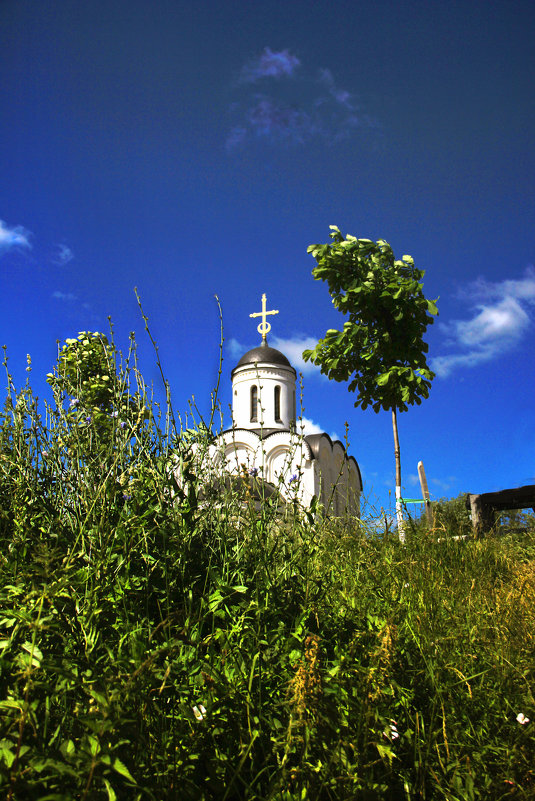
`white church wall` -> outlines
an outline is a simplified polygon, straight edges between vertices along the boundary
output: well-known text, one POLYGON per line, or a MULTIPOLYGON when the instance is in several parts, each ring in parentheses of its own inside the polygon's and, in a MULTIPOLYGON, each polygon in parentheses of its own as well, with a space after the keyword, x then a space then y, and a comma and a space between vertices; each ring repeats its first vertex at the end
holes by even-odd
POLYGON ((339 441, 332 442, 328 435, 314 435, 315 469, 314 473, 315 485, 315 493, 323 506, 326 514, 334 516, 358 515, 361 488, 360 475, 353 459, 348 459, 343 445, 339 441))
POLYGON ((235 368, 232 381, 233 391, 233 421, 236 428, 249 428, 253 425, 257 427, 288 429, 295 425, 295 373, 292 368, 287 368, 283 366, 267 366, 260 363, 235 368), (251 415, 251 391, 253 387, 257 387, 257 415, 251 415), (279 387, 279 413, 278 418, 275 412, 275 389, 279 387), (256 420, 250 419, 255 416, 256 420))
POLYGON ((316 491, 316 484, 314 476, 314 460, 310 449, 305 440, 294 432, 288 431, 273 432, 263 440, 255 431, 240 429, 232 429, 223 433, 216 444, 210 446, 207 456, 210 475, 214 477, 228 473, 234 475, 241 475, 245 472, 263 478, 277 488, 283 498, 289 501, 297 500, 302 505, 309 506, 316 491))
POLYGON ((294 431, 275 431, 263 438, 253 430, 233 428, 223 433, 216 444, 210 446, 202 464, 202 474, 207 481, 228 474, 239 476, 245 472, 263 478, 277 489, 286 501, 297 501, 307 508, 315 495, 323 506, 326 514, 332 516, 358 515, 361 487, 360 475, 354 459, 348 459, 341 443, 332 443, 328 435, 320 435, 314 446, 315 456, 305 438, 294 431))
POLYGON ((349 467, 348 472, 348 508, 352 510, 352 514, 360 517, 360 496, 362 489, 360 475, 354 462, 352 460, 347 462, 349 467))
POLYGON ((331 442, 329 438, 325 436, 321 441, 317 457, 320 477, 320 490, 318 496, 327 513, 333 514, 332 501, 332 497, 333 477, 331 468, 332 456, 331 442))
POLYGON ((340 441, 333 442, 331 473, 331 479, 334 487, 333 498, 333 514, 337 516, 342 514, 345 506, 343 497, 347 498, 347 487, 346 482, 347 478, 344 474, 345 451, 340 441))

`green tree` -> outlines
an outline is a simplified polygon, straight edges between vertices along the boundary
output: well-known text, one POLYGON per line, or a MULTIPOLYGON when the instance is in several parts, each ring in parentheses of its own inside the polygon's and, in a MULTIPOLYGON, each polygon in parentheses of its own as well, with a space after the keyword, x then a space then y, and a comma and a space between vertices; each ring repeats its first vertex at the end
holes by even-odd
POLYGON ((400 450, 397 423, 397 411, 406 411, 409 405, 421 403, 422 398, 427 398, 434 373, 427 367, 426 356, 428 348, 422 337, 437 312, 436 302, 425 299, 421 281, 425 272, 416 268, 412 257, 406 255, 397 261, 389 244, 383 240, 373 241, 348 235, 344 238, 337 226, 330 226, 332 243, 310 245, 308 249, 318 263, 312 272, 314 279, 327 282, 334 307, 348 317, 341 330, 329 329, 314 349, 304 351, 303 358, 321 367, 322 373, 337 381, 349 381, 348 391, 357 392, 356 407, 391 410, 393 424, 396 472, 396 505, 400 537, 403 538, 400 450))
POLYGON ((77 338, 68 338, 58 353, 58 360, 53 372, 47 374, 47 381, 53 389, 56 404, 63 422, 62 440, 72 455, 76 453, 86 466, 92 462, 98 471, 102 471, 107 461, 116 461, 116 449, 119 441, 124 445, 128 438, 138 435, 147 413, 140 392, 131 395, 128 374, 120 361, 121 355, 103 333, 95 332, 80 332, 77 338))

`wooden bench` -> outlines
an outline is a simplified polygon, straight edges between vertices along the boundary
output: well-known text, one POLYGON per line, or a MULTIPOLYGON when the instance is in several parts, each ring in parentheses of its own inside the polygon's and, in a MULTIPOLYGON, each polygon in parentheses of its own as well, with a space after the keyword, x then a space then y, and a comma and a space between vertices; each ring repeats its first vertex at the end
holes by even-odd
POLYGON ((466 506, 470 509, 472 517, 472 524, 476 535, 480 535, 491 529, 494 524, 494 511, 524 509, 529 508, 535 512, 535 485, 526 485, 526 486, 494 492, 479 494, 468 494, 466 500, 466 506))

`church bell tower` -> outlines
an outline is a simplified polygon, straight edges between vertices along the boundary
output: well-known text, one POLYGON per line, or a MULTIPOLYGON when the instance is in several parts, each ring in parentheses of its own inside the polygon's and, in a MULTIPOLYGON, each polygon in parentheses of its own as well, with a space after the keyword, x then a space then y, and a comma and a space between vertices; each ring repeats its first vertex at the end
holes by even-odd
POLYGON ((261 317, 261 323, 257 326, 262 338, 261 344, 244 354, 232 372, 232 405, 233 427, 258 431, 289 430, 295 428, 296 412, 296 372, 284 354, 267 344, 267 335, 272 327, 266 320, 266 316, 277 314, 278 310, 266 311, 266 294, 262 295, 262 312, 250 314, 250 317, 261 317))

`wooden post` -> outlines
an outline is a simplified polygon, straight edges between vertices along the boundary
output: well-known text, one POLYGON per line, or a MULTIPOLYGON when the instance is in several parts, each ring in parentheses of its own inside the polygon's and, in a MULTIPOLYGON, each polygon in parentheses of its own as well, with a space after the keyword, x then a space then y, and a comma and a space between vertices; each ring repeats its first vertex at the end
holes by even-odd
POLYGON ((472 520, 473 531, 476 536, 480 536, 483 532, 483 512, 480 494, 469 494, 469 502, 472 520))
POLYGON ((481 537, 491 529, 494 523, 494 511, 493 507, 489 502, 485 500, 485 494, 469 494, 469 500, 473 529, 476 536, 481 537))
POLYGON ((404 527, 403 514, 401 490, 401 477, 400 454, 399 438, 398 433, 396 408, 392 408, 392 417, 395 452, 396 478, 396 512, 398 527, 398 535, 400 542, 405 543, 405 531, 404 527))
POLYGON ((432 512, 431 507, 430 500, 430 496, 424 468, 423 461, 418 461, 418 472, 423 500, 425 501, 425 506, 426 514, 429 526, 432 526, 433 522, 432 512))

